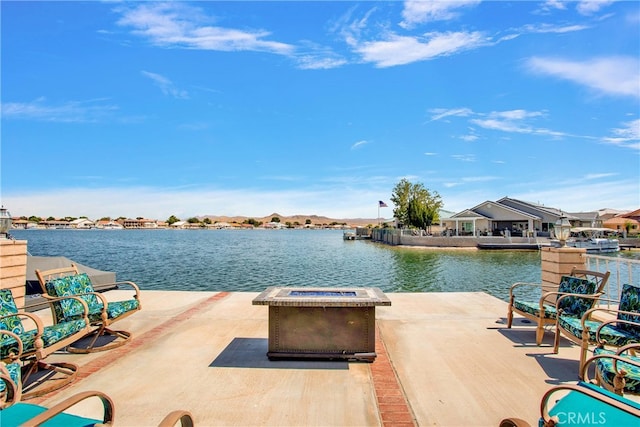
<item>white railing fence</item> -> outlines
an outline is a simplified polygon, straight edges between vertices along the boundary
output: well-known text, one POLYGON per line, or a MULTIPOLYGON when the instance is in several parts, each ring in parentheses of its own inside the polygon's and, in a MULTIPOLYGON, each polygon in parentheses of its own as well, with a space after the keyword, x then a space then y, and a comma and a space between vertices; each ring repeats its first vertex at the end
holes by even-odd
MULTIPOLYGON (((589 254, 585 255, 587 269, 601 272, 610 271, 611 273, 605 290, 605 294, 604 298, 611 300, 619 300, 621 289, 624 284, 633 284, 640 287, 640 259, 636 259, 624 257, 617 257, 589 254)), ((604 305, 610 305, 609 302, 604 305)))

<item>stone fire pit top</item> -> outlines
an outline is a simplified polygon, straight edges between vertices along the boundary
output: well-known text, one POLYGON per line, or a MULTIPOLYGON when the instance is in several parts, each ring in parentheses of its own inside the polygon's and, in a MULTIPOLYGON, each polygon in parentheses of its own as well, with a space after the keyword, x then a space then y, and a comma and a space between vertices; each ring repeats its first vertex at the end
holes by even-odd
POLYGON ((328 287, 269 287, 252 300, 252 305, 285 306, 296 307, 294 306, 346 307, 391 306, 391 302, 387 297, 379 288, 371 287, 346 287, 342 288, 328 287))

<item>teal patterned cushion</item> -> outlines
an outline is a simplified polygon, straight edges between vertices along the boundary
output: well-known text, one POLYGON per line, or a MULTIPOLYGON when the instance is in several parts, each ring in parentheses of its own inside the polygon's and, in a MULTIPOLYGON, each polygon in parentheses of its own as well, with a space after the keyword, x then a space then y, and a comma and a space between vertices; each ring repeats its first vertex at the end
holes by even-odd
MULTIPOLYGON (((594 294, 596 290, 596 283, 587 279, 570 276, 562 276, 560 285, 558 291, 562 293, 578 294, 587 295, 594 294)), ((588 310, 592 308, 596 300, 592 298, 582 298, 575 296, 571 296, 569 297, 563 298, 559 301, 558 308, 562 310, 564 314, 580 317, 588 310)))
MULTIPOLYGON (((99 299, 93 294, 94 290, 90 280, 86 273, 79 273, 81 274, 67 276, 50 280, 46 283, 45 287, 49 295, 55 297, 60 297, 77 296, 83 299, 87 303, 90 312, 100 312, 102 309, 102 305, 99 299)), ((58 322, 70 319, 77 319, 83 315, 83 306, 79 301, 70 298, 54 302, 54 313, 58 322)))
POLYGON ((638 326, 620 322, 617 327, 630 333, 640 337, 640 288, 630 284, 625 284, 622 288, 619 306, 619 310, 629 312, 639 313, 634 315, 630 314, 619 313, 617 317, 620 320, 630 321, 638 324, 638 326))
MULTIPOLYGON (((514 300, 513 305, 516 309, 522 312, 530 314, 534 316, 540 316, 540 306, 539 301, 526 301, 514 300)), ((548 319, 556 319, 556 309, 554 305, 544 304, 545 311, 544 312, 544 317, 548 319)))
MULTIPOLYGON (((45 326, 42 337, 44 347, 46 348, 86 328, 86 323, 84 319, 82 319, 59 323, 49 326, 45 326)), ((8 358, 11 353, 17 353, 18 347, 15 338, 5 335, 3 337, 0 331, 0 359, 8 358)), ((36 351, 35 341, 37 330, 30 330, 16 335, 18 335, 23 344, 23 354, 27 355, 36 351)))
MULTIPOLYGON (((618 361, 617 366, 619 370, 623 369, 626 373, 625 378, 626 382, 624 392, 635 394, 640 394, 640 366, 638 366, 618 361)), ((615 373, 613 366, 613 360, 608 358, 600 358, 596 360, 596 368, 603 380, 613 386, 613 384, 615 373)), ((615 352, 610 350, 600 348, 596 348, 593 355, 610 354, 615 354, 615 352)), ((626 354, 621 356, 640 364, 640 357, 626 354)))
MULTIPOLYGON (((83 295, 78 295, 94 292, 90 279, 86 273, 82 273, 77 275, 69 276, 51 280, 46 283, 46 287, 48 294, 55 297, 74 296, 78 296, 84 300, 88 305, 89 311, 88 315, 90 322, 95 323, 102 321, 103 302, 95 294, 83 295)), ((83 309, 81 304, 76 300, 68 299, 54 303, 54 310, 57 321, 77 320, 81 318, 83 309)), ((130 311, 139 309, 139 301, 135 299, 124 301, 108 302, 106 311, 108 319, 115 319, 130 311)))
MULTIPOLYGON (((638 336, 616 327, 612 323, 603 327, 600 331, 600 339, 606 341, 607 345, 612 345, 618 347, 631 343, 638 342, 639 338, 638 336)), ((583 331, 581 319, 575 317, 562 315, 558 317, 558 323, 561 328, 567 330, 574 336, 581 337, 583 331)), ((585 323, 589 330, 589 341, 595 343, 596 341, 596 330, 602 323, 598 321, 588 320, 585 323)))
MULTIPOLYGON (((8 371, 10 379, 15 383, 17 387, 22 387, 21 369, 21 365, 17 362, 12 362, 14 363, 4 364, 4 368, 8 371)), ((6 385, 4 381, 0 380, 0 394, 6 390, 6 385)), ((1 422, 1 415, 0 420, 1 422)))
MULTIPOLYGON (((7 316, 13 314, 17 314, 18 310, 13 297, 11 290, 7 289, 0 289, 0 316, 7 316)), ((23 332, 24 328, 20 318, 17 316, 11 316, 0 319, 0 329, 10 331, 14 333, 19 334, 23 332)))

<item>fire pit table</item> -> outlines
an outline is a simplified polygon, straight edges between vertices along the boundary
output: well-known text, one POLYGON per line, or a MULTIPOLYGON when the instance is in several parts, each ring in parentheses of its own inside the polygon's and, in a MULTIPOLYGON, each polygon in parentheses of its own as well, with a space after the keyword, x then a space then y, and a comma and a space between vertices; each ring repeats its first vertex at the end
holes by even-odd
POLYGON ((306 358, 359 360, 372 362, 375 358, 375 306, 390 306, 391 302, 379 288, 321 288, 299 287, 269 287, 252 300, 252 305, 269 305, 269 332, 267 356, 271 359, 279 359, 306 358))

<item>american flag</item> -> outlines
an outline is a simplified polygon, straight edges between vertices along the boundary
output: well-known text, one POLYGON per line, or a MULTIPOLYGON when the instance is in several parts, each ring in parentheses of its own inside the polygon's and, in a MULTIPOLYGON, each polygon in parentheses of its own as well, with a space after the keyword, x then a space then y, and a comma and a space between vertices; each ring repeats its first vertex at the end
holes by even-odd
POLYGON ((381 201, 379 201, 379 207, 388 207, 388 206, 385 202, 381 201))

